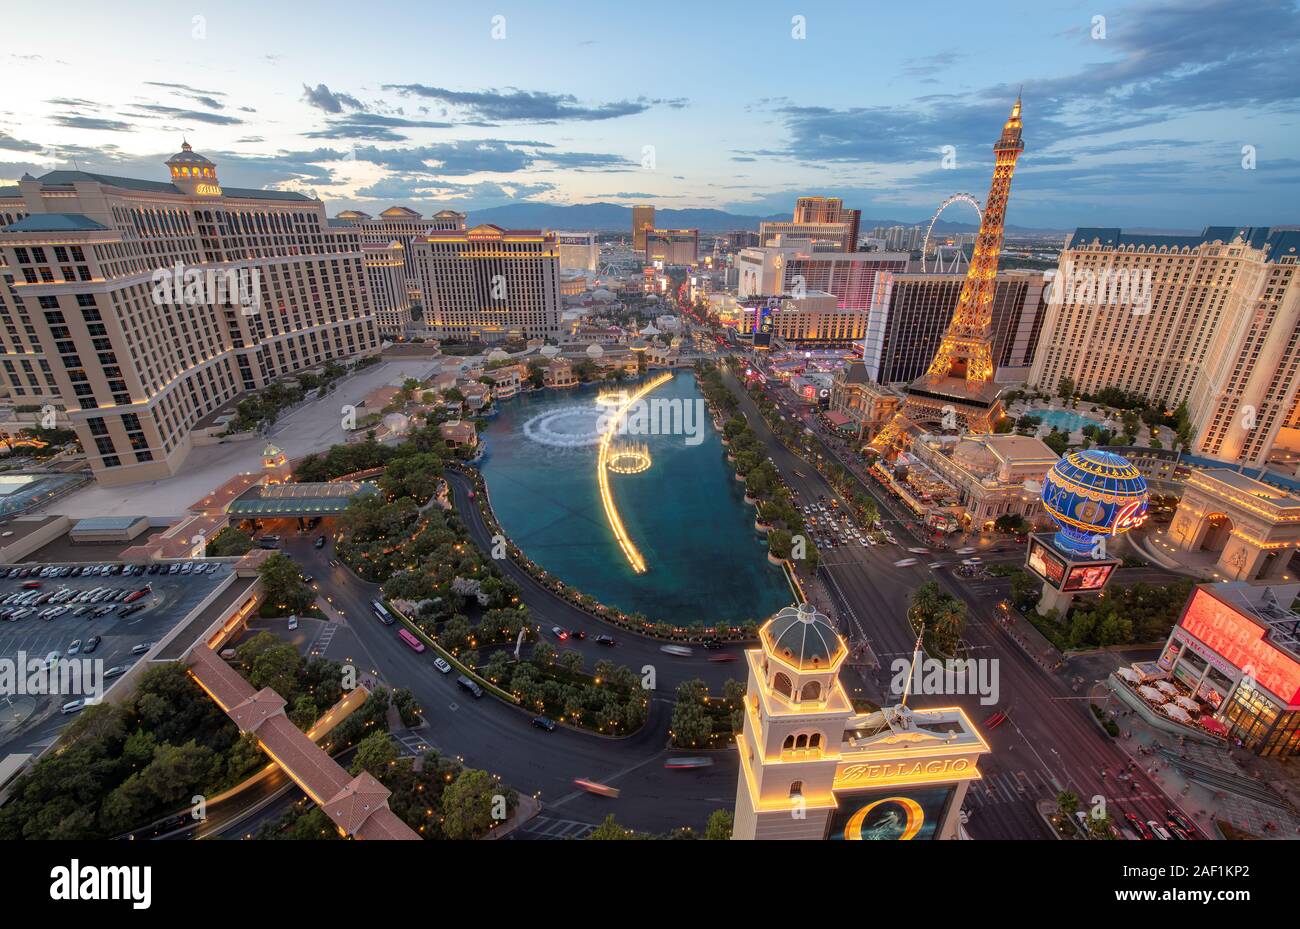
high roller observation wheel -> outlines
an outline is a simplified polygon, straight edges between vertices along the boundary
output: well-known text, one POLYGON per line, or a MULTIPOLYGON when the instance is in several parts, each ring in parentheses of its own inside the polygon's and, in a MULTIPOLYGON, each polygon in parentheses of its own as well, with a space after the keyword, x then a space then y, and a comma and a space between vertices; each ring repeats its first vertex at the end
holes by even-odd
MULTIPOLYGON (((922 272, 926 272, 925 262, 929 249, 933 229, 940 216, 947 207, 959 202, 967 203, 974 208, 981 223, 982 221, 982 209, 979 202, 972 194, 963 192, 952 195, 943 201, 933 215, 930 220, 924 240, 921 254, 922 272)), ((936 269, 940 266, 936 255, 936 269)))

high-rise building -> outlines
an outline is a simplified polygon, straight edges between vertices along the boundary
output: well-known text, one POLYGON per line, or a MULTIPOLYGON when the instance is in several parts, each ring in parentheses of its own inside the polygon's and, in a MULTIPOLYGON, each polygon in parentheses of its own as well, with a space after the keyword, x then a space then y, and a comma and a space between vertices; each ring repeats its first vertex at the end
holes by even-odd
POLYGON ((575 232, 555 231, 559 249, 560 265, 562 270, 594 272, 598 271, 599 249, 594 232, 575 232))
POLYGON ((381 334, 392 337, 401 336, 412 321, 412 302, 406 276, 406 250, 401 242, 395 240, 386 245, 363 243, 361 247, 366 275, 376 321, 381 334))
POLYGON ((402 245, 405 258, 405 280, 412 299, 417 303, 421 301, 413 260, 412 244, 415 238, 426 233, 465 230, 468 214, 443 209, 427 219, 411 208, 393 205, 375 217, 358 210, 341 210, 334 218, 355 224, 360 233, 363 244, 386 245, 395 241, 402 245))
POLYGON ((736 257, 738 272, 737 292, 739 297, 775 296, 812 291, 822 291, 834 294, 842 307, 866 313, 871 307, 879 275, 886 272, 902 272, 907 269, 908 254, 893 252, 813 252, 805 244, 785 245, 783 237, 776 237, 776 245, 742 250, 736 257))
POLYGON ((997 269, 1003 241, 1005 217, 1016 161, 1025 148, 1022 138, 1021 100, 1017 99, 994 146, 995 166, 971 260, 948 331, 944 335, 925 374, 908 386, 904 403, 893 423, 877 435, 873 443, 883 449, 897 442, 906 442, 911 427, 937 425, 946 430, 959 430, 978 434, 990 432, 1001 413, 1000 388, 994 381, 995 365, 992 332, 992 313, 997 269))
POLYGON ((662 261, 664 265, 676 265, 693 266, 698 262, 699 229, 656 229, 644 230, 645 241, 644 256, 646 262, 662 261))
MULTIPOLYGON (((863 360, 870 377, 878 384, 908 383, 926 373, 953 319, 965 281, 964 275, 885 272, 880 275, 863 341, 863 360)), ((996 274, 991 312, 993 357, 999 380, 1026 380, 1030 372, 1044 314, 1048 278, 1043 271, 1013 270, 996 274)))
POLYGON ((633 250, 638 253, 644 253, 646 246, 646 231, 655 228, 655 207, 651 205, 637 205, 632 208, 633 250))
POLYGON ((795 345, 823 345, 846 346, 865 337, 866 314, 840 306, 834 295, 819 291, 810 291, 798 296, 786 296, 778 298, 751 298, 742 305, 742 329, 746 332, 763 332, 795 345))
POLYGON ((1166 410, 1185 402, 1195 431, 1194 451, 1225 461, 1264 465, 1276 447, 1300 451, 1300 411, 1297 407, 1300 360, 1300 230, 1209 226, 1199 236, 1129 235, 1116 228, 1080 228, 1061 255, 1031 383, 1054 393, 1064 377, 1073 380, 1077 392, 1092 393, 1110 386, 1134 393, 1166 410))
POLYGON ((190 450, 192 429, 239 394, 264 388, 276 378, 379 348, 357 232, 330 225, 322 202, 298 193, 221 187, 215 164, 186 145, 166 162, 169 181, 138 180, 80 171, 55 170, 39 178, 25 176, 18 185, 27 216, 0 229, 0 253, 12 281, 0 297, 2 379, 15 399, 58 394, 99 481, 110 484, 159 479, 175 473, 190 450))
POLYGON ((421 290, 426 296, 424 323, 435 338, 452 338, 490 342, 513 338, 551 338, 559 336, 561 303, 559 249, 555 234, 532 230, 505 230, 489 223, 466 230, 430 233, 414 242, 415 262, 421 290))
POLYGON ((769 245, 777 235, 786 240, 806 240, 810 243, 807 247, 814 251, 855 252, 857 247, 861 211, 845 209, 840 198, 802 197, 797 199, 792 221, 769 221, 760 224, 760 245, 769 245))

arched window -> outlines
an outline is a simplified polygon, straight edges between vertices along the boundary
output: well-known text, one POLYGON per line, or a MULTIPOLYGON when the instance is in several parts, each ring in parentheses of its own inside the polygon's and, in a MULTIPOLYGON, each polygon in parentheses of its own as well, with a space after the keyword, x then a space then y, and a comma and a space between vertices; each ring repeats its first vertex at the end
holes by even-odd
POLYGON ((821 737, 820 733, 813 733, 809 740, 809 748, 816 749, 820 748, 821 742, 821 737))
POLYGON ((793 781, 790 786, 789 796, 792 798, 802 796, 802 781, 793 781))
POLYGON ((791 698, 793 688, 789 677, 782 672, 778 672, 773 679, 773 688, 787 698, 791 698))
POLYGON ((820 682, 813 680, 804 685, 801 692, 801 700, 809 700, 814 701, 820 699, 821 686, 820 682))
POLYGON ((788 751, 794 749, 795 739, 794 735, 788 735, 783 742, 783 750, 788 751))
POLYGON ((800 734, 796 740, 795 747, 800 750, 805 749, 808 744, 808 736, 805 734, 800 734))

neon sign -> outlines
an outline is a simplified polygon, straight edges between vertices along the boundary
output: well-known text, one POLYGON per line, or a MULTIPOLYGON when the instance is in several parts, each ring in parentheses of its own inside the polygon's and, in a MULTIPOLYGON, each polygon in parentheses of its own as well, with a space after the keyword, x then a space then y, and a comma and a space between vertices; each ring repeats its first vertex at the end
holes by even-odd
POLYGON ((205 183, 201 183, 195 186, 195 194, 203 196, 222 196, 223 192, 219 185, 205 183))
POLYGON ((1197 589, 1180 622, 1182 628, 1237 668, 1252 675, 1259 685, 1290 705, 1295 706, 1300 699, 1300 664, 1287 656, 1264 638, 1264 628, 1221 602, 1203 589, 1197 589))

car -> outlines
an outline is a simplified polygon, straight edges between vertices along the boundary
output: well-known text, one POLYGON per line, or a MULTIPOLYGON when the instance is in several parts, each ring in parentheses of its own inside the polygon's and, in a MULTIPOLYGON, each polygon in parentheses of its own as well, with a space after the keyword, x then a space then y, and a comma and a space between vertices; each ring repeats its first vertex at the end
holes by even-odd
POLYGON ((119 665, 107 669, 104 673, 104 678, 111 678, 122 675, 128 670, 128 666, 124 665, 119 665))
POLYGON ((971 547, 964 547, 955 550, 955 554, 968 555, 975 553, 975 548, 971 547))
POLYGON ((182 565, 180 573, 183 575, 187 575, 192 573, 194 566, 192 562, 187 562, 182 565))
POLYGON ((924 548, 914 547, 910 547, 906 550, 911 553, 924 555, 929 554, 928 550, 924 548))
POLYGON ((552 634, 558 639, 562 641, 567 640, 570 635, 569 631, 559 626, 554 626, 551 630, 552 634))
POLYGON ((93 635, 86 640, 82 648, 82 653, 85 654, 93 653, 102 641, 102 637, 99 635, 93 635))
POLYGON ((65 703, 61 708, 61 713, 65 715, 76 713, 83 709, 86 705, 85 699, 78 699, 65 703))
POLYGON ((708 657, 708 661, 715 663, 727 663, 737 661, 739 657, 732 653, 719 653, 708 657))
POLYGON ((615 639, 611 636, 607 634, 600 634, 595 637, 594 642, 597 644, 609 647, 613 647, 616 643, 615 639))
POLYGON ((1180 825, 1171 819, 1165 823, 1166 828, 1175 839, 1185 841, 1189 841, 1193 839, 1193 835, 1191 834, 1180 825))
POLYGON ((299 621, 297 615, 291 615, 288 620, 287 627, 289 631, 293 631, 299 629, 299 621))
MULTIPOLYGON (((121 607, 118 612, 119 618, 124 618, 131 615, 143 609, 145 605, 138 603, 121 607)), ((111 607, 106 609, 106 611, 111 611, 111 607)))
POLYGON ((606 785, 583 778, 578 778, 574 780, 574 785, 590 793, 611 798, 618 798, 620 794, 620 790, 606 785))
POLYGON ((585 640, 587 635, 585 631, 576 629, 570 631, 570 637, 577 640, 585 640))
POLYGON ((177 574, 181 569, 181 565, 178 563, 172 563, 168 568, 167 574, 172 575, 177 574))
POLYGON ((73 656, 78 654, 81 652, 83 643, 81 639, 75 639, 70 644, 67 652, 68 656, 73 656))
POLYGON ((1172 839, 1169 833, 1157 820, 1149 820, 1146 824, 1153 833, 1161 840, 1167 841, 1172 839))
POLYGON ((943 562, 932 562, 927 565, 928 569, 935 570, 941 569, 945 566, 943 562))
POLYGON ((725 644, 716 638, 710 638, 705 640, 701 643, 703 648, 710 650, 717 650, 723 648, 725 644))
POLYGON ((140 655, 146 653, 156 644, 152 642, 147 642, 138 644, 131 649, 131 655, 140 655))
POLYGON ((664 762, 664 767, 670 769, 698 769, 712 766, 714 762, 712 758, 703 756, 694 756, 692 757, 675 757, 669 758, 664 762))
POLYGON ((543 716, 536 716, 531 719, 531 725, 548 732, 553 732, 556 728, 556 723, 547 717, 543 716))
POLYGON ((313 583, 315 579, 313 575, 309 574, 305 574, 301 576, 303 583, 309 585, 313 583))
POLYGON ((468 692, 477 699, 482 697, 484 692, 481 686, 466 676, 462 675, 457 678, 457 685, 468 692))
POLYGON ((436 669, 446 675, 452 671, 451 665, 444 659, 440 657, 435 657, 433 663, 436 669))
POLYGON ((670 644, 661 646, 660 650, 667 654, 682 657, 689 657, 694 653, 691 648, 684 646, 670 644))
POLYGON ((905 558, 894 562, 894 566, 900 568, 913 566, 919 563, 916 558, 905 558))
POLYGON ((52 668, 62 657, 61 653, 56 650, 48 653, 44 663, 47 669, 52 668))
POLYGON ((1168 819, 1177 824, 1185 831, 1195 836, 1196 830, 1186 818, 1183 814, 1173 809, 1167 809, 1166 814, 1168 819))
POLYGON ((325 535, 321 535, 314 541, 314 547, 317 549, 321 549, 326 545, 327 541, 327 537, 325 535))
POLYGON ((151 575, 157 574, 162 566, 156 563, 150 565, 147 573, 151 575))
POLYGON ((1142 840, 1150 840, 1154 839, 1154 834, 1147 824, 1140 819, 1137 815, 1132 812, 1126 812, 1125 818, 1131 830, 1142 840))

